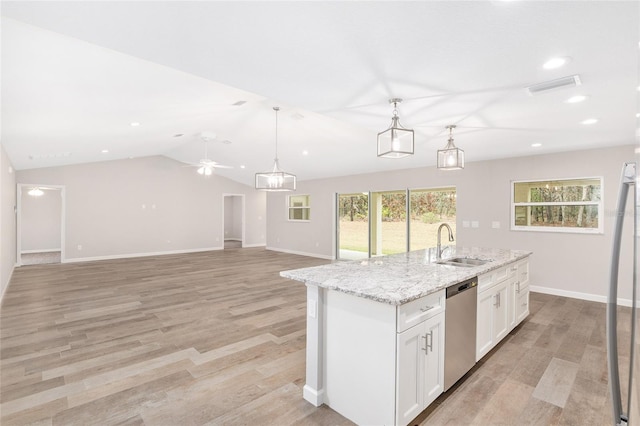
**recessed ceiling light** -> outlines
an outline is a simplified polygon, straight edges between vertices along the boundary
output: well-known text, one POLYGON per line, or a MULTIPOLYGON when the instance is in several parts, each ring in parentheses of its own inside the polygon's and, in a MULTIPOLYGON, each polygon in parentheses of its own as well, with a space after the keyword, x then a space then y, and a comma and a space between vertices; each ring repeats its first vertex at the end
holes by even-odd
POLYGON ((570 57, 555 57, 548 60, 543 64, 543 68, 548 70, 553 69, 559 68, 565 65, 570 61, 570 57))
POLYGON ((103 149, 102 148, 101 153, 105 154, 109 152, 109 150, 107 149, 103 149))
POLYGON ((570 103, 577 103, 585 101, 588 97, 589 96, 583 95, 575 95, 577 96, 573 96, 567 99, 565 102, 570 103))
POLYGON ((141 123, 139 122, 131 122, 130 125, 131 127, 135 127, 140 126, 141 123))
POLYGON ((535 143, 531 144, 531 147, 538 148, 536 147, 540 147, 543 145, 540 143, 535 143))
POLYGON ((244 165, 240 165, 240 168, 243 169, 247 166, 244 165))
POLYGON ((636 118, 640 118, 640 113, 636 113, 636 118))
POLYGON ((175 134, 174 133, 173 137, 177 137, 175 138, 183 136, 185 134, 179 133, 175 134))
POLYGON ((303 152, 302 150, 302 155, 306 156, 307 155, 310 153, 306 150, 304 150, 303 152))
POLYGON ((590 118, 582 121, 581 124, 588 125, 594 124, 598 122, 598 119, 594 118, 590 118))

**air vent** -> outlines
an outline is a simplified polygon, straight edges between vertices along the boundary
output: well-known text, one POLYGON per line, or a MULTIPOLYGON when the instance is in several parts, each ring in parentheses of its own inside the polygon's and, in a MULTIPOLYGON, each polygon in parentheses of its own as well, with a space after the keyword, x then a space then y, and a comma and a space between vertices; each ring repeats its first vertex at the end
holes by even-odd
POLYGON ((48 159, 63 158, 71 156, 72 152, 65 152, 61 153, 41 154, 35 154, 29 155, 29 159, 31 160, 48 159))
POLYGON ((548 81, 530 86, 525 89, 529 95, 537 95, 545 92, 563 88, 575 87, 581 85, 581 81, 579 75, 570 76, 548 81))

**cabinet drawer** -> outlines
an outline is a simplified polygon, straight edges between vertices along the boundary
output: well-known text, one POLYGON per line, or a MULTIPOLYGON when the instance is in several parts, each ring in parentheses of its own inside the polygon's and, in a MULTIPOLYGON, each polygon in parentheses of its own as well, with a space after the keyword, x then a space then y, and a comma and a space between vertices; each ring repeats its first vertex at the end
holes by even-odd
POLYGON ((478 279, 478 293, 488 289, 497 284, 511 277, 517 276, 518 268, 517 263, 513 263, 508 265, 479 276, 478 279))
POLYGON ((445 310, 445 290, 441 290, 437 292, 397 307, 397 331, 401 332, 445 310))

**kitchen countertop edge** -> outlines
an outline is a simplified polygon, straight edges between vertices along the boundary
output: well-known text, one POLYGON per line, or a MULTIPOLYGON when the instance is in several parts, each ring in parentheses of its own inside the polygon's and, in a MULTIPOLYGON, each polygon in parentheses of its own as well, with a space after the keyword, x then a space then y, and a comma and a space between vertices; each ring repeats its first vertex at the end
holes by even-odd
POLYGON ((428 295, 473 277, 487 273, 523 259, 531 255, 531 251, 473 247, 454 247, 446 258, 463 257, 488 260, 485 264, 472 267, 449 266, 436 263, 432 249, 419 250, 411 252, 360 260, 338 261, 325 265, 279 272, 280 276, 310 285, 337 291, 392 305, 401 305, 428 295), (378 285, 371 285, 372 277, 378 278, 382 283, 378 285), (415 275, 425 275, 424 279, 415 275))

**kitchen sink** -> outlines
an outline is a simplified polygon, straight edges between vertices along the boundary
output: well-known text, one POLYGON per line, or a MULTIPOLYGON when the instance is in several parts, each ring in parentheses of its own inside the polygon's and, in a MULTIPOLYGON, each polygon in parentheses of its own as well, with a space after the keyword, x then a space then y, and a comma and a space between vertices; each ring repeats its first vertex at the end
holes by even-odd
POLYGON ((454 266, 466 267, 470 267, 479 266, 489 262, 489 260, 484 260, 471 258, 461 257, 457 257, 451 258, 441 260, 436 263, 440 264, 454 266))

